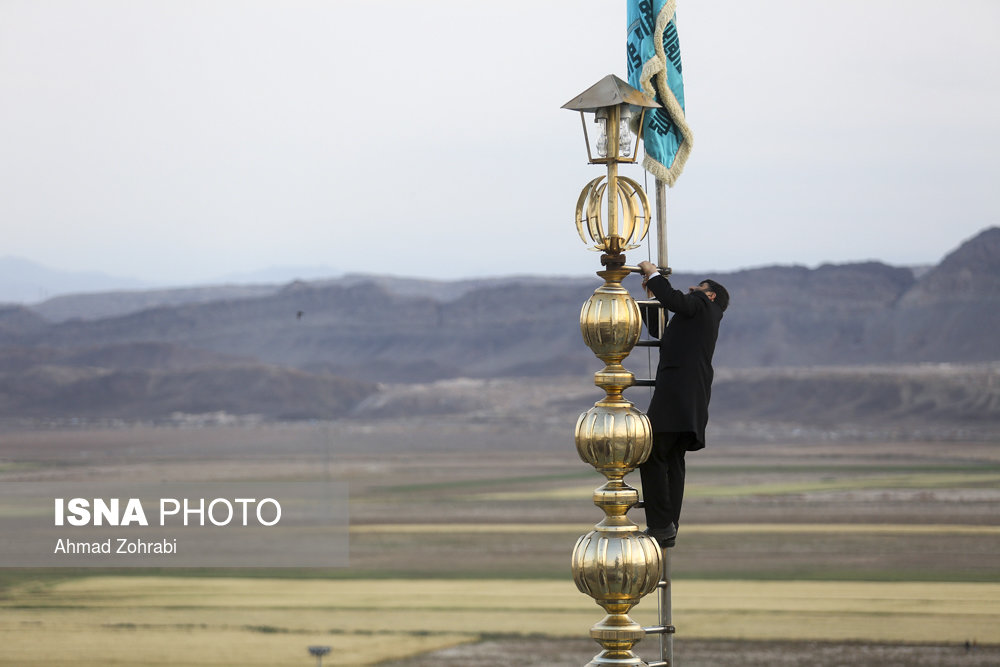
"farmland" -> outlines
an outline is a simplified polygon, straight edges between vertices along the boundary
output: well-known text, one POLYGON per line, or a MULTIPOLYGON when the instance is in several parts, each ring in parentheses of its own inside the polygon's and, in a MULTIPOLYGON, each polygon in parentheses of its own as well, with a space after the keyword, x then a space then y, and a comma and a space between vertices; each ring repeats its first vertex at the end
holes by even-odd
MULTIPOLYGON (((596 608, 566 580, 278 580, 274 579, 96 576, 11 588, 0 607, 2 645, 7 665, 112 664, 255 665, 300 664, 306 645, 323 644, 335 647, 328 664, 360 665, 489 637, 526 637, 575 638, 594 621, 596 608)), ((678 583, 674 600, 675 616, 689 639, 793 640, 917 643, 930 639, 956 646, 971 635, 986 643, 1000 642, 996 621, 1000 613, 1000 584, 857 582, 777 582, 688 580, 678 583)), ((647 624, 655 623, 655 610, 641 604, 634 617, 647 624)), ((589 639, 576 642, 580 650, 589 650, 589 639)))
MULTIPOLYGON (((577 459, 565 423, 536 424, 527 437, 517 425, 429 420, 176 428, 145 426, 9 431, 0 436, 0 475, 5 481, 331 479, 350 483, 350 567, 322 569, 234 570, 48 569, 0 570, 0 665, 310 665, 309 644, 334 647, 326 665, 498 665, 518 654, 518 665, 582 665, 599 649, 586 634, 603 612, 573 586, 568 565, 573 542, 601 517, 589 496, 602 479, 577 459)), ((978 642, 962 664, 995 664, 1000 636, 1000 446, 992 442, 749 442, 733 438, 690 457, 684 522, 672 560, 677 651, 684 665, 727 665, 720 653, 761 651, 770 657, 738 664, 784 664, 780 656, 859 653, 853 664, 946 664, 936 651, 958 656, 966 639, 978 642)), ((647 598, 632 614, 643 624, 655 623, 655 601, 647 598)), ((649 658, 656 647, 642 642, 636 651, 649 658)))

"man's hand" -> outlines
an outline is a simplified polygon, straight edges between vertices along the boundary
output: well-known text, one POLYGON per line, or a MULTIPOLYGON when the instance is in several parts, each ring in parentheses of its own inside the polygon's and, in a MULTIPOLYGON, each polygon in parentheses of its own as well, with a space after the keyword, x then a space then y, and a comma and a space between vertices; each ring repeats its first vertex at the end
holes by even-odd
POLYGON ((644 261, 639 262, 638 267, 642 272, 645 280, 647 280, 653 276, 658 274, 658 268, 651 262, 647 260, 642 260, 644 261))
POLYGON ((638 263, 638 267, 643 275, 642 288, 646 290, 647 295, 651 298, 654 296, 647 287, 647 283, 651 277, 658 274, 658 269, 652 262, 644 260, 638 263))

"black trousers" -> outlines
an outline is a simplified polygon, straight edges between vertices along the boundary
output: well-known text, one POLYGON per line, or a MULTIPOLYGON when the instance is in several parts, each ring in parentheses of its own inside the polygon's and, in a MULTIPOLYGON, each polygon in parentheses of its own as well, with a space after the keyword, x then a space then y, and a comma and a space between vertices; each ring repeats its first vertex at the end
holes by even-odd
POLYGON ((639 466, 647 527, 652 528, 667 528, 671 523, 678 525, 683 500, 685 473, 685 454, 691 441, 696 439, 695 433, 654 433, 652 451, 647 460, 639 466))

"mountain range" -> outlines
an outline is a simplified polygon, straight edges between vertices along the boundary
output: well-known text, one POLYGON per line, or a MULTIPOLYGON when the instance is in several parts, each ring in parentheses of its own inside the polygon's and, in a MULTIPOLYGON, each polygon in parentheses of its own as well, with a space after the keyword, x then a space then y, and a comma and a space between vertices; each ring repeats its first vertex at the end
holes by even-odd
MULTIPOLYGON (((64 271, 50 268, 41 264, 18 257, 5 256, 0 258, 0 303, 23 303, 32 304, 51 300, 62 295, 77 295, 114 290, 147 291, 184 293, 184 289, 160 290, 148 281, 109 275, 98 271, 64 271)), ((293 276, 299 279, 326 277, 337 274, 336 270, 326 266, 276 266, 256 271, 230 274, 213 279, 212 284, 226 285, 231 290, 236 285, 248 285, 257 286, 291 280, 293 276)))
MULTIPOLYGON (((578 326, 580 306, 602 282, 598 277, 549 278, 523 277, 456 282, 355 275, 337 279, 284 284, 115 292, 58 297, 37 304, 0 307, 0 417, 160 418, 175 413, 225 412, 278 418, 337 417, 351 414, 390 384, 432 382, 454 378, 587 377, 602 366, 582 343, 578 326)), ((729 289, 732 299, 722 323, 715 361, 716 369, 733 371, 724 382, 746 385, 768 376, 771 388, 752 400, 766 401, 803 379, 776 373, 776 369, 887 367, 920 364, 970 364, 995 370, 1000 353, 1000 228, 989 228, 960 245, 935 266, 919 271, 873 262, 806 267, 773 266, 713 275, 729 289)), ((753 416, 747 392, 731 383, 717 389, 719 410, 753 416)), ((625 363, 642 377, 649 364, 645 351, 637 350, 625 363)), ((670 280, 683 290, 706 276, 678 274, 670 280)), ((979 406, 986 416, 1000 421, 991 397, 979 406)), ((978 413, 948 408, 955 419, 975 418, 978 413)), ((638 297, 638 278, 625 281, 638 297)), ((980 387, 961 400, 974 403, 980 387)), ((988 397, 1000 391, 987 382, 988 397)))
POLYGON ((19 257, 0 257, 0 303, 16 302, 21 303, 39 302, 58 294, 78 292, 126 289, 142 289, 147 286, 139 280, 116 277, 93 271, 86 272, 58 271, 19 257))

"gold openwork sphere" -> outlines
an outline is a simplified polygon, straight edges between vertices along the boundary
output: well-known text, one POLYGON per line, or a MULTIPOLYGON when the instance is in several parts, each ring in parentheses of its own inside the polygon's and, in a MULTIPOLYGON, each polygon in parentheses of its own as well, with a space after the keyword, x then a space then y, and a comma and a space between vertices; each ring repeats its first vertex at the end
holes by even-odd
POLYGON ((615 192, 607 193, 608 185, 603 175, 587 183, 581 192, 576 207, 576 226, 581 239, 586 243, 593 243, 591 250, 618 253, 639 247, 648 232, 651 216, 648 198, 639 184, 632 179, 619 175, 615 179, 615 192), (622 224, 607 225, 601 211, 613 206, 619 215, 614 215, 622 224), (605 197, 615 197, 613 201, 604 204, 605 197))

